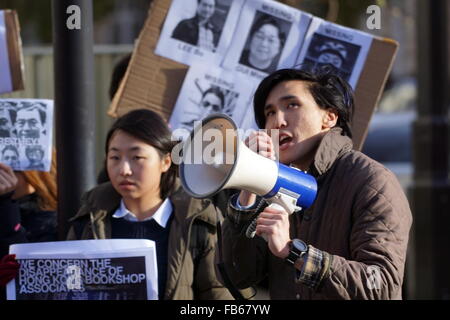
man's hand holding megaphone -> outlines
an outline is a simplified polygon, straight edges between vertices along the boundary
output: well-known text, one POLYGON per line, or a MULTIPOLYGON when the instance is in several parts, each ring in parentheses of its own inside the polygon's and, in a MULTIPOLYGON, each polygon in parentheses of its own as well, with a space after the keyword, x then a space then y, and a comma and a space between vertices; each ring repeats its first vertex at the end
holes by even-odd
MULTIPOLYGON (((277 204, 275 209, 272 205, 265 208, 259 215, 256 221, 256 235, 263 237, 267 241, 270 251, 277 257, 284 259, 289 255, 289 244, 290 240, 289 230, 290 226, 289 221, 289 213, 277 204)), ((254 131, 245 141, 246 146, 252 150, 256 151, 260 155, 270 159, 276 161, 275 146, 270 136, 265 131, 254 131)), ((240 192, 239 201, 240 206, 249 206, 254 204, 256 200, 256 194, 244 190, 240 192)))
POLYGON ((247 228, 246 234, 250 239, 256 234, 260 235, 267 240, 270 249, 274 255, 285 258, 288 254, 289 232, 289 225, 288 216, 295 212, 309 208, 315 200, 317 192, 317 182, 314 177, 300 170, 279 163, 276 159, 275 144, 267 133, 260 131, 252 133, 245 142, 240 140, 237 126, 229 116, 222 114, 213 114, 204 119, 192 132, 190 136, 183 145, 182 160, 180 167, 180 176, 183 187, 188 194, 196 198, 208 198, 225 189, 234 189, 245 190, 240 193, 238 203, 240 207, 252 206, 256 201, 256 194, 270 203, 269 207, 264 210, 247 228))

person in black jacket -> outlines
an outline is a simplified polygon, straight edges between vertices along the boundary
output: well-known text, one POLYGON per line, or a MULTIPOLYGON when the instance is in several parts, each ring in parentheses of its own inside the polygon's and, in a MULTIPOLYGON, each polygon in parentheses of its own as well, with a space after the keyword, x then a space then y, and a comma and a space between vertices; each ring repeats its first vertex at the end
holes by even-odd
POLYGON ((215 25, 211 22, 211 18, 214 14, 216 5, 215 0, 198 0, 198 4, 196 16, 192 18, 183 20, 177 25, 172 34, 172 38, 176 39, 195 46, 214 52, 218 44, 220 34, 215 25))
MULTIPOLYGON (((57 241, 57 216, 56 212, 57 204, 56 161, 55 151, 53 153, 51 168, 51 172, 29 171, 14 171, 6 164, 0 162, 0 259, 8 254, 10 245, 20 243, 57 241)), ((0 290, 0 301, 4 291, 0 290)), ((2 263, 0 263, 0 274, 2 271, 2 263)))

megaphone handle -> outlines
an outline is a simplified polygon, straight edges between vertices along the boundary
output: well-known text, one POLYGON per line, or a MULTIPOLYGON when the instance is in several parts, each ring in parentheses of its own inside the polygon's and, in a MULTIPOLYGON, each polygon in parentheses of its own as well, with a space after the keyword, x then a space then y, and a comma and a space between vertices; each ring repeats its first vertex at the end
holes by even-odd
MULTIPOLYGON (((256 233, 256 227, 257 221, 256 223, 257 218, 255 218, 247 228, 246 233, 246 237, 251 239, 255 237, 256 233)), ((267 243, 267 237, 265 234, 261 234, 261 236, 267 243)))
POLYGON ((275 209, 276 210, 287 210, 284 207, 277 203, 272 202, 274 203, 272 203, 267 207, 275 209))
MULTIPOLYGON (((246 237, 251 239, 255 237, 256 233, 256 226, 257 222, 256 221, 257 218, 255 218, 250 224, 247 228, 246 233, 246 237)), ((268 207, 272 208, 276 210, 286 210, 279 204, 275 203, 271 203, 268 207)), ((267 243, 267 237, 265 234, 261 234, 261 236, 267 243)))

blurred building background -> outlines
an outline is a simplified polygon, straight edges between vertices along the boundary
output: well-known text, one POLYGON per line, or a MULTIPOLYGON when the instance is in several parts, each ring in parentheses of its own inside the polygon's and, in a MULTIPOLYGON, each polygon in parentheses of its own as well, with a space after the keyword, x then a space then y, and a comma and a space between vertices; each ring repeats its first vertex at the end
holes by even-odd
MULTIPOLYGON (((413 170, 411 128, 416 117, 417 97, 417 43, 416 8, 417 0, 278 0, 314 15, 342 25, 358 29, 378 36, 392 38, 400 43, 400 48, 384 93, 370 126, 368 135, 363 151, 375 159, 383 163, 397 174, 402 185, 406 190, 411 186, 413 170), (381 30, 369 30, 365 24, 369 15, 366 12, 367 7, 374 4, 381 7, 381 30)), ((103 147, 106 132, 112 121, 106 114, 110 101, 108 95, 109 84, 113 66, 119 59, 133 50, 133 45, 145 21, 151 0, 93 0, 95 27, 95 62, 97 123, 96 127, 97 141, 97 153, 96 162, 97 172, 101 169, 103 162, 103 147)), ((53 98, 53 73, 51 0, 32 1, 28 0, 0 0, 0 9, 14 9, 18 11, 22 31, 21 33, 25 56, 26 90, 0 97, 53 98)), ((406 274, 405 298, 415 298, 413 277, 414 267, 412 261, 414 254, 411 243, 406 274)), ((450 0, 448 10, 450 17, 450 0)))

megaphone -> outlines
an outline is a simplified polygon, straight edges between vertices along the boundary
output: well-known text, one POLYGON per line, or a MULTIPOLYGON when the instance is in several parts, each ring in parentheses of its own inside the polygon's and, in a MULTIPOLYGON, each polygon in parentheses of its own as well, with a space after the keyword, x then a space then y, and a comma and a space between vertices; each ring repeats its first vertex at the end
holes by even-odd
POLYGON ((246 190, 262 197, 272 204, 278 204, 290 214, 309 207, 313 204, 317 193, 317 183, 314 177, 298 169, 287 166, 262 156, 251 150, 239 139, 238 128, 232 119, 224 114, 212 114, 206 118, 198 125, 194 129, 185 141, 183 148, 183 157, 179 167, 180 178, 183 187, 188 194, 195 198, 205 198, 210 197, 224 189, 235 189, 246 190))

